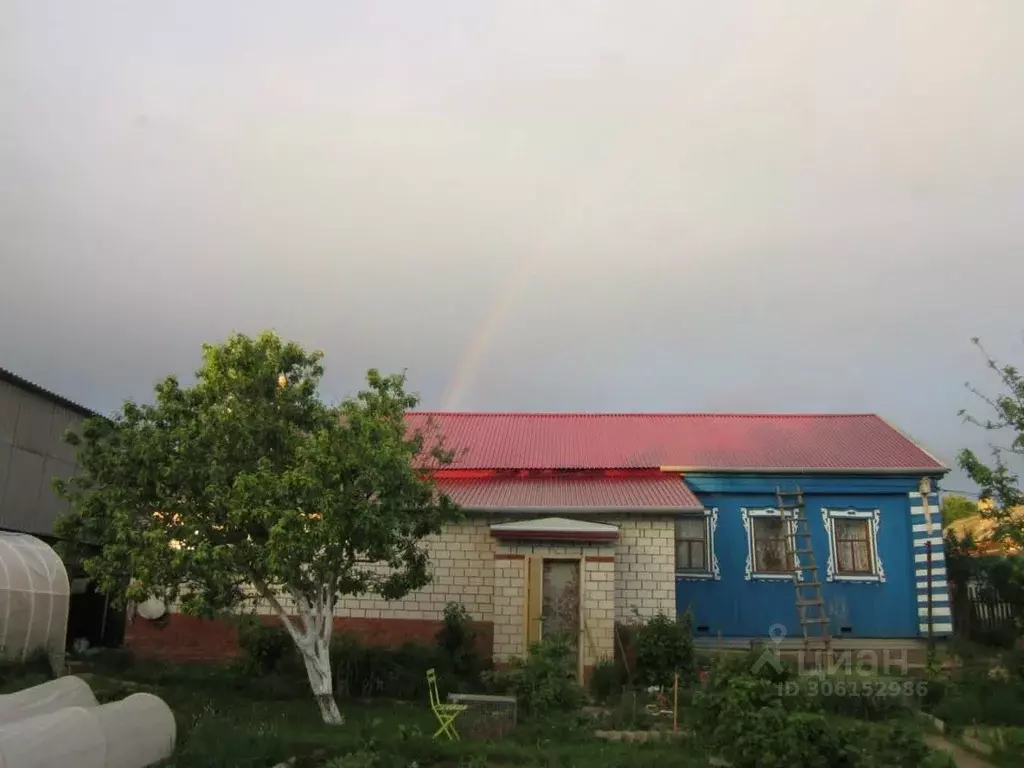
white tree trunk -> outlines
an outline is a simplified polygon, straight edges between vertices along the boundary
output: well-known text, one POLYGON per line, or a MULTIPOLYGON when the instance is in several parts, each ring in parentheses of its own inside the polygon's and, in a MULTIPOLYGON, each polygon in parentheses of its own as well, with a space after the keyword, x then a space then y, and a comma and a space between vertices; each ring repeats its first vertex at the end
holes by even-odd
MULTIPOLYGON (((299 595, 293 594, 299 610, 299 616, 297 621, 287 615, 276 598, 271 603, 297 647, 304 662, 313 695, 325 724, 338 725, 345 723, 339 710, 334 695, 329 651, 333 625, 333 595, 327 594, 313 606, 299 595)), ((263 594, 271 594, 264 589, 263 594)))
POLYGON ((330 725, 338 725, 343 724, 344 720, 338 708, 333 692, 333 680, 330 661, 329 649, 314 632, 312 637, 307 642, 299 646, 306 668, 312 692, 319 708, 324 723, 330 725))

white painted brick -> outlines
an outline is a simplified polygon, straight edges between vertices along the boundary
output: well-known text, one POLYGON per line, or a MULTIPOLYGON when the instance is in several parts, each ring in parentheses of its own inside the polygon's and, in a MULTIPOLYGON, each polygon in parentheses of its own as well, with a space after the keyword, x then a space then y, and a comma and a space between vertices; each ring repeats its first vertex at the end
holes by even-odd
MULTIPOLYGON (((646 617, 659 612, 675 612, 674 523, 670 517, 620 520, 620 540, 614 545, 555 546, 499 543, 490 538, 487 519, 470 519, 427 540, 433 579, 427 586, 401 600, 389 602, 368 594, 339 601, 335 615, 357 618, 399 618, 440 620, 447 599, 461 599, 475 620, 494 621, 494 655, 499 661, 524 654, 524 598, 527 565, 524 560, 495 559, 495 553, 584 558, 582 568, 585 628, 584 651, 586 665, 614 654, 613 622, 631 619, 633 607, 646 617), (585 558, 615 556, 615 561, 592 561, 585 558)), ((267 603, 254 597, 249 604, 258 612, 271 612, 267 603)))

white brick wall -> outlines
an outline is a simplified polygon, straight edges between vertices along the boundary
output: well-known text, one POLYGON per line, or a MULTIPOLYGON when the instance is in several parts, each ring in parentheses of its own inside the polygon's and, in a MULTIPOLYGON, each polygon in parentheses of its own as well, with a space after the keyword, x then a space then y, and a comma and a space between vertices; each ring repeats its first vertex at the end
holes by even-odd
POLYGON ((520 657, 524 655, 525 611, 525 596, 527 575, 525 558, 517 554, 513 554, 504 548, 494 559, 494 580, 495 588, 493 613, 494 631, 494 660, 505 661, 513 657, 520 657))
POLYGON ((633 518, 616 521, 620 528, 620 536, 615 567, 615 614, 618 622, 632 620, 634 608, 641 616, 650 617, 662 612, 670 616, 675 615, 675 530, 674 517, 637 519, 633 518))
MULTIPOLYGON (((580 557, 583 563, 584 665, 589 665, 614 654, 614 622, 632 620, 634 607, 643 617, 675 612, 675 574, 674 519, 669 517, 628 518, 611 521, 620 527, 620 539, 614 544, 535 545, 497 542, 489 533, 490 519, 474 518, 446 529, 427 543, 434 579, 428 586, 394 602, 370 596, 343 600, 336 607, 335 615, 352 618, 441 620, 445 604, 452 600, 462 602, 474 620, 494 622, 494 660, 501 661, 525 655, 525 596, 527 583, 526 556, 580 557)), ((257 600, 257 612, 272 613, 268 605, 257 600)), ((290 599, 281 598, 286 611, 292 608, 290 599)))
POLYGON ((543 543, 538 545, 524 544, 499 544, 495 562, 496 573, 494 618, 495 648, 495 661, 506 661, 513 657, 523 657, 526 653, 525 627, 526 613, 524 602, 527 576, 525 557, 577 557, 581 559, 584 666, 590 666, 602 658, 611 658, 614 652, 615 590, 615 563, 611 561, 615 554, 614 544, 578 544, 563 546, 543 543), (510 602, 505 604, 505 594, 510 602))
MULTIPOLYGON (((439 535, 428 538, 427 544, 433 581, 425 587, 399 600, 390 601, 374 596, 351 597, 340 601, 335 608, 335 615, 341 617, 441 620, 446 602, 455 601, 462 602, 474 621, 491 621, 494 590, 493 544, 487 521, 473 518, 446 529, 439 535)), ((266 601, 257 601, 256 610, 260 613, 273 613, 266 601)), ((291 600, 283 597, 282 604, 287 611, 291 608, 291 600)))
MULTIPOLYGON (((600 560, 587 559, 584 564, 584 602, 585 628, 584 665, 590 666, 603 659, 610 659, 614 657, 615 591, 615 562, 604 559, 600 560)), ((611 555, 614 550, 609 547, 606 554, 611 555)))

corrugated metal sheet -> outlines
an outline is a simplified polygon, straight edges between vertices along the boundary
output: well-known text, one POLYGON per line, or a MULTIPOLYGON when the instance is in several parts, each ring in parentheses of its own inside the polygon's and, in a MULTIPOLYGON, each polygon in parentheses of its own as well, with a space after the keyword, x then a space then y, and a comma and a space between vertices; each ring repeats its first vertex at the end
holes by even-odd
POLYGON ((85 416, 96 416, 100 414, 74 401, 53 392, 18 375, 7 369, 0 367, 0 381, 5 381, 26 391, 34 393, 68 409, 85 416))
POLYGON ((551 477, 471 478, 437 478, 438 487, 460 506, 470 509, 549 509, 554 508, 644 510, 650 511, 665 510, 701 509, 701 503, 677 475, 665 475, 660 477, 616 478, 557 476, 551 477))
POLYGON ((417 412, 408 414, 410 425, 422 429, 430 420, 444 435, 447 447, 458 450, 455 467, 490 469, 574 469, 678 467, 712 470, 890 470, 941 471, 946 467, 877 415, 643 414, 556 414, 417 412))

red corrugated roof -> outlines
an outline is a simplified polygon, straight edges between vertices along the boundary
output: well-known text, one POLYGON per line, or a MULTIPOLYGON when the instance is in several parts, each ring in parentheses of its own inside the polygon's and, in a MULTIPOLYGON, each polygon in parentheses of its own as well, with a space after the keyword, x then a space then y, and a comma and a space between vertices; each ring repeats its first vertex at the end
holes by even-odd
POLYGON ((665 414, 568 414, 416 412, 408 414, 409 424, 420 429, 431 419, 444 435, 447 447, 459 450, 455 467, 491 469, 573 469, 683 467, 692 470, 850 471, 887 470, 938 472, 946 467, 877 415, 665 414))
POLYGON ((440 477, 436 480, 438 487, 459 505, 468 509, 588 509, 666 511, 691 510, 703 508, 700 502, 678 475, 667 474, 655 477, 575 477, 571 476, 533 477, 461 478, 440 477))

